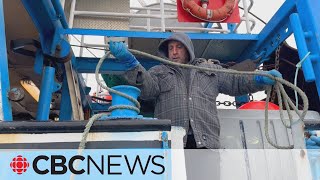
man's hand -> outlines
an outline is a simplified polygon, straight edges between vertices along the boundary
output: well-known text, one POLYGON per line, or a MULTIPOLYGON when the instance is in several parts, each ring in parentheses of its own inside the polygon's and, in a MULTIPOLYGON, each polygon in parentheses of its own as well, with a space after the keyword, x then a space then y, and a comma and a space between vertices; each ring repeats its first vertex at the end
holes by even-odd
MULTIPOLYGON (((257 75, 253 77, 255 78, 254 79, 257 84, 273 85, 277 82, 276 81, 266 76, 263 76, 257 75)), ((275 77, 282 78, 282 74, 278 71, 273 69, 273 70, 261 72, 264 73, 269 74, 275 77)))
POLYGON ((128 51, 128 49, 124 43, 122 42, 114 42, 110 41, 109 46, 110 52, 116 57, 114 58, 118 59, 122 64, 123 62, 128 69, 129 70, 134 69, 135 67, 139 65, 139 63, 135 57, 132 53, 128 51))

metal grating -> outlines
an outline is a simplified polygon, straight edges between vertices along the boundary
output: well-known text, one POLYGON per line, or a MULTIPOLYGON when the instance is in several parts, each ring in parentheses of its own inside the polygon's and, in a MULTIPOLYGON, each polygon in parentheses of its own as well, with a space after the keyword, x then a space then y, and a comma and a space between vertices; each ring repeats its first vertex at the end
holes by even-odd
MULTIPOLYGON (((129 18, 110 17, 106 17, 82 16, 76 15, 78 16, 74 16, 74 20, 73 27, 76 28, 100 29, 117 30, 128 30, 129 28, 129 18)), ((76 11, 81 11, 104 12, 110 12, 125 13, 129 13, 130 11, 130 4, 129 0, 89 0, 91 1, 85 0, 77 0, 75 8, 76 11)))

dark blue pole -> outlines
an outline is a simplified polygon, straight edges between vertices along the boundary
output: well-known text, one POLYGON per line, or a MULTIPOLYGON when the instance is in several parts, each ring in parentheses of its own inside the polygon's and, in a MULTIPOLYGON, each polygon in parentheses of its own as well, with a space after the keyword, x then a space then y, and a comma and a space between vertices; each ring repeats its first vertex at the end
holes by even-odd
POLYGON ((47 65, 44 69, 44 71, 41 84, 40 95, 37 112, 37 117, 35 118, 39 121, 45 121, 49 120, 50 107, 52 96, 54 89, 53 87, 55 83, 54 81, 55 73, 55 68, 48 66, 47 65))
POLYGON ((0 81, 1 79, 0 86, 1 91, 0 100, 0 119, 6 121, 12 121, 12 112, 10 103, 8 98, 7 95, 10 89, 9 73, 8 69, 7 52, 6 44, 5 27, 4 17, 3 6, 3 2, 4 1, 0 0, 0 81))

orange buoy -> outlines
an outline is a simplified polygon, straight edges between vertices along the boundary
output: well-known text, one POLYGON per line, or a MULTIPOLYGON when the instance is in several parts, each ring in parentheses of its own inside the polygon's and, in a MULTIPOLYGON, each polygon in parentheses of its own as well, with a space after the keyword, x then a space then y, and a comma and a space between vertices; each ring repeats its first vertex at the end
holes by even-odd
POLYGON ((236 0, 226 0, 223 6, 217 9, 208 9, 203 7, 199 5, 193 0, 181 0, 183 9, 193 16, 199 19, 209 22, 221 22, 228 18, 232 13, 237 4, 238 1, 236 0))
MULTIPOLYGON (((257 110, 261 110, 265 109, 265 106, 266 102, 264 101, 253 101, 242 105, 242 106, 239 107, 239 109, 246 110, 250 110, 254 109, 257 110)), ((269 102, 268 106, 268 110, 279 110, 279 106, 273 103, 269 102)))

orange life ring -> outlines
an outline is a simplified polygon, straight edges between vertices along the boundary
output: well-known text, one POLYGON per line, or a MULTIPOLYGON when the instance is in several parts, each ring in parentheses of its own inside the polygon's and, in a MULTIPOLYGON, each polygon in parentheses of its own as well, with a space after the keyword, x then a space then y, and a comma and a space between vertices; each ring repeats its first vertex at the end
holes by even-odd
POLYGON ((209 22, 221 22, 228 18, 232 13, 237 3, 237 0, 226 0, 223 6, 217 9, 208 9, 204 8, 199 5, 193 0, 181 0, 183 9, 190 13, 193 16, 199 19, 209 22))

